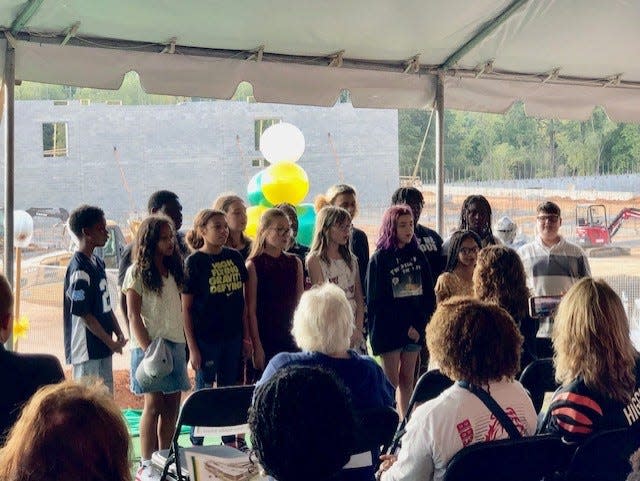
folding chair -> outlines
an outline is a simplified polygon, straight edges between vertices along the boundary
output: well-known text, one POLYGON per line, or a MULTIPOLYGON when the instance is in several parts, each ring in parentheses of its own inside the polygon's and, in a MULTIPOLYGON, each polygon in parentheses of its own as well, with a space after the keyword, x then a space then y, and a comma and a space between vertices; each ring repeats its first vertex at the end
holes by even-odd
POLYGON ((569 461, 572 450, 559 437, 545 435, 539 436, 525 437, 513 440, 509 439, 479 443, 468 446, 459 451, 450 461, 444 475, 444 481, 468 481, 472 479, 481 479, 485 481, 539 481, 543 479, 554 479, 555 473, 564 471, 569 461))
MULTIPOLYGON (((178 440, 183 425, 211 428, 217 428, 215 434, 226 435, 248 432, 248 410, 251 404, 255 385, 204 389, 194 392, 185 400, 178 418, 175 432, 169 449, 156 452, 152 458, 153 465, 162 469, 161 481, 165 480, 168 476, 183 481, 187 479, 188 474, 187 470, 183 468, 186 464, 186 459, 178 440), (175 465, 175 473, 169 469, 175 465)), ((221 446, 206 446, 193 448, 200 453, 206 453, 214 449, 220 450, 221 446)))
POLYGON ((386 406, 385 407, 356 411, 357 428, 356 435, 356 444, 354 448, 354 453, 359 453, 367 451, 376 451, 380 452, 389 446, 392 440, 399 421, 399 415, 393 408, 386 406))
POLYGON ((436 397, 453 384, 453 381, 440 372, 437 368, 423 374, 418 380, 415 387, 409 402, 406 414, 404 418, 398 426, 388 452, 393 454, 399 446, 401 438, 404 434, 407 423, 414 409, 418 405, 436 397))
POLYGON ((552 358, 540 358, 530 363, 523 371, 519 379, 520 383, 527 389, 530 394, 534 407, 537 413, 541 412, 546 392, 555 392, 559 385, 555 379, 555 370, 552 358))
POLYGON ((632 453, 640 448, 640 429, 622 428, 624 429, 609 430, 594 434, 584 441, 577 449, 568 467, 565 478, 566 481, 624 481, 632 469, 629 460, 632 453))

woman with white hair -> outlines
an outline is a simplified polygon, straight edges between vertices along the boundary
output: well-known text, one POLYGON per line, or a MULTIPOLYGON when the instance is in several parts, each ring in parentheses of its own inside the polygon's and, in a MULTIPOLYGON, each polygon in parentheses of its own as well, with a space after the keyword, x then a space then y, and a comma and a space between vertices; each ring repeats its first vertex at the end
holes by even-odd
MULTIPOLYGON (((387 406, 393 406, 395 389, 376 362, 370 357, 361 355, 350 349, 350 343, 355 326, 354 313, 343 289, 333 283, 325 283, 314 287, 302 294, 293 319, 292 335, 302 352, 288 353, 279 353, 270 360, 256 386, 264 384, 281 369, 292 365, 320 367, 334 374, 345 386, 351 395, 352 406, 356 410, 363 410, 387 406)), ((374 464, 378 453, 372 453, 371 459, 350 462, 335 480, 340 481, 374 481, 374 464)), ((291 392, 291 396, 297 396, 296 392, 291 392)))
POLYGON ((350 349, 350 342, 355 326, 353 311, 342 288, 330 283, 325 283, 311 289, 303 294, 294 315, 292 333, 296 343, 302 352, 277 354, 268 364, 257 385, 264 384, 277 370, 290 365, 301 365, 320 366, 335 373, 351 392, 354 408, 358 410, 393 405, 395 390, 378 365, 371 357, 361 355, 350 349))

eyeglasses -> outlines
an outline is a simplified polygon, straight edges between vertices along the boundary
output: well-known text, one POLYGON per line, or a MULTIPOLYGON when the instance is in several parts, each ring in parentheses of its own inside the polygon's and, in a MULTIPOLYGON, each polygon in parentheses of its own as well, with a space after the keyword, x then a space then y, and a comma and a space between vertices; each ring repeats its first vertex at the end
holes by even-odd
POLYGON ((479 252, 479 248, 477 247, 461 247, 459 251, 462 254, 466 256, 469 255, 476 254, 479 252))
POLYGON ((288 233, 290 233, 291 229, 292 228, 277 228, 273 227, 269 229, 272 230, 276 231, 278 235, 282 235, 288 233))
POLYGON ((559 221, 559 216, 554 214, 550 214, 552 215, 541 215, 537 216, 537 220, 542 223, 548 222, 553 224, 559 221))

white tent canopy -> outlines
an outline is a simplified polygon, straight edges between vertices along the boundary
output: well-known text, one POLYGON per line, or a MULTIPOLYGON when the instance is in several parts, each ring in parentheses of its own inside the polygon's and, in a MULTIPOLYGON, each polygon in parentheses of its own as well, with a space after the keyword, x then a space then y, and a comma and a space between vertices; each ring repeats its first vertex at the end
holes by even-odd
POLYGON ((118 89, 126 72, 136 69, 146 90, 151 93, 229 98, 241 80, 252 82, 257 101, 323 105, 333 105, 342 89, 349 89, 354 107, 430 107, 434 102, 436 73, 445 75, 445 108, 504 113, 516 100, 524 100, 528 114, 586 120, 595 106, 600 104, 615 121, 640 121, 640 2, 625 0, 352 0, 243 2, 227 0, 108 0, 29 0, 0 0, 0 20, 15 49, 15 79, 101 88, 118 89))
POLYGON ((602 106, 614 121, 640 121, 640 0, 322 0, 244 2, 237 0, 0 0, 0 23, 6 40, 0 41, 0 62, 4 62, 5 106, 5 275, 13 279, 13 80, 23 80, 117 90, 127 71, 136 70, 147 93, 230 98, 240 81, 251 81, 257 101, 333 106, 343 88, 349 90, 354 107, 422 108, 436 106, 436 225, 443 229, 443 108, 505 113, 515 101, 522 100, 529 115, 587 120, 595 106, 602 106))

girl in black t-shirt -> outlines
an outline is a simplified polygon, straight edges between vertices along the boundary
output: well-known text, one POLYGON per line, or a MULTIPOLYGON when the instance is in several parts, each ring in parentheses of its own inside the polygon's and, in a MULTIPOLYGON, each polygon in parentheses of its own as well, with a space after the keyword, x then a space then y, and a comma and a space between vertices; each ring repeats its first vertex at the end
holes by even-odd
MULTIPOLYGON (((251 345, 244 310, 244 289, 247 278, 247 271, 240 252, 225 246, 229 232, 224 212, 205 208, 196 215, 193 228, 186 235, 187 241, 194 251, 186 260, 186 280, 182 298, 182 308, 186 337, 189 348, 191 365, 196 372, 196 390, 211 386, 215 382, 218 387, 232 385, 238 380, 241 356, 251 356, 251 345)), ((201 438, 192 437, 192 441, 201 443, 201 438)))

